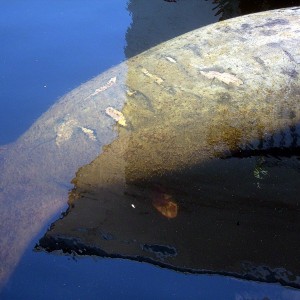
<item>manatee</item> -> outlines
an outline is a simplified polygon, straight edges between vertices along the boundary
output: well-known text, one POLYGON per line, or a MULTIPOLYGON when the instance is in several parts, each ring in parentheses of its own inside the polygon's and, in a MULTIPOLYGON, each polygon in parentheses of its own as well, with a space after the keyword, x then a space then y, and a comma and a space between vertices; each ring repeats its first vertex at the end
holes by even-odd
POLYGON ((49 221, 52 216, 65 209, 71 182, 79 168, 90 163, 96 158, 97 185, 103 189, 114 189, 119 186, 121 191, 125 185, 153 178, 209 162, 212 158, 229 156, 248 150, 264 150, 279 148, 297 148, 300 116, 300 84, 299 79, 300 65, 300 29, 300 8, 289 8, 250 15, 228 20, 195 30, 159 45, 105 72, 67 94, 35 122, 29 130, 13 144, 4 147, 0 154, 0 200, 1 224, 0 228, 1 244, 0 255, 2 283, 16 266, 26 246, 49 221))

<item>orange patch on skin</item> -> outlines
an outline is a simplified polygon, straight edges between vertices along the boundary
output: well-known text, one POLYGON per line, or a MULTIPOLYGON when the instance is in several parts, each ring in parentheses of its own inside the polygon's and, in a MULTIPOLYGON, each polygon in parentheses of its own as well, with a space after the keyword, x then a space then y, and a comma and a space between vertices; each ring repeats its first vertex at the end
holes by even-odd
POLYGON ((177 216, 178 212, 178 206, 173 200, 171 196, 167 194, 160 194, 159 196, 154 199, 152 203, 155 208, 164 216, 168 218, 174 218, 177 216))

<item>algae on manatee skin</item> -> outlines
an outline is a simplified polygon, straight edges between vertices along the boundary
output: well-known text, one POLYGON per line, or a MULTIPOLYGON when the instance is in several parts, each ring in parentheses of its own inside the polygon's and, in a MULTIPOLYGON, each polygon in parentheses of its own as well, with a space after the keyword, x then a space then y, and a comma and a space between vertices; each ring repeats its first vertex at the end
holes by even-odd
POLYGON ((258 157, 257 164, 255 166, 253 173, 254 177, 260 180, 264 179, 267 174, 268 176, 268 172, 264 167, 265 160, 264 157, 260 157, 259 159, 258 157))
MULTIPOLYGON (((209 79, 216 79, 220 81, 226 83, 224 84, 230 85, 239 86, 243 84, 243 81, 236 76, 232 74, 224 72, 220 72, 209 70, 200 70, 200 74, 209 79)), ((196 67, 198 66, 194 66, 192 67, 196 67)))
POLYGON ((84 133, 88 136, 88 138, 94 141, 98 140, 97 139, 95 133, 95 131, 91 129, 84 127, 80 127, 80 128, 83 132, 84 133))
POLYGON ((158 84, 159 85, 161 85, 164 81, 163 79, 158 76, 151 73, 147 70, 148 69, 143 68, 141 70, 144 75, 154 80, 154 82, 158 84))
POLYGON ((114 77, 110 78, 106 84, 96 89, 94 89, 96 90, 84 99, 85 100, 86 100, 92 97, 97 95, 102 92, 103 92, 112 86, 117 82, 117 77, 114 77))
POLYGON ((108 115, 112 118, 119 124, 125 127, 126 126, 127 126, 125 117, 124 116, 121 112, 112 107, 107 107, 105 111, 107 115, 108 115))
POLYGON ((56 131, 56 135, 55 142, 58 147, 61 147, 65 142, 69 141, 72 137, 74 135, 76 136, 76 131, 78 131, 78 129, 89 139, 93 141, 97 141, 96 135, 94 130, 91 129, 83 126, 80 126, 78 121, 75 119, 68 119, 65 121, 66 120, 63 121, 57 126, 56 131))
POLYGON ((64 121, 60 124, 59 125, 56 130, 56 138, 55 140, 56 144, 58 147, 63 143, 71 138, 75 127, 78 125, 78 121, 74 119, 70 119, 65 121, 64 121))

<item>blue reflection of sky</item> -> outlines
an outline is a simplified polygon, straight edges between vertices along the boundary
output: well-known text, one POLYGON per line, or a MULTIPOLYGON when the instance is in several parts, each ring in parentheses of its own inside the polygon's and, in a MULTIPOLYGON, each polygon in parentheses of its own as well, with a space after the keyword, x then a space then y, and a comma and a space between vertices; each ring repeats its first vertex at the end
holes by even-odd
POLYGON ((0 145, 6 143, 14 141, 60 96, 108 68, 124 60, 125 34, 131 20, 126 7, 126 0, 91 0, 87 1, 75 0, 34 0, 26 1, 16 0, 14 1, 2 1, 0 11, 0 106, 0 145))
POLYGON ((8 284, 0 296, 2 300, 15 299, 220 299, 225 300, 230 299, 241 300, 248 299, 293 300, 300 299, 300 292, 290 288, 285 288, 279 285, 244 281, 228 277, 213 275, 197 275, 185 274, 153 266, 149 264, 119 259, 81 258, 75 260, 69 257, 42 253, 34 253, 28 250, 26 254, 27 259, 22 261, 8 284))
MULTIPOLYGON (((207 300, 300 300, 300 291, 295 289, 282 286, 278 284, 270 284, 238 279, 226 276, 201 274, 201 275, 183 273, 154 266, 150 264, 121 259, 114 259, 94 257, 74 257, 33 251, 35 244, 46 230, 45 226, 34 240, 29 245, 16 269, 5 287, 0 293, 0 300, 29 299, 33 300, 72 299, 145 299, 179 299, 190 300, 194 299, 207 300)), ((59 217, 57 215, 52 218, 53 223, 59 217)))

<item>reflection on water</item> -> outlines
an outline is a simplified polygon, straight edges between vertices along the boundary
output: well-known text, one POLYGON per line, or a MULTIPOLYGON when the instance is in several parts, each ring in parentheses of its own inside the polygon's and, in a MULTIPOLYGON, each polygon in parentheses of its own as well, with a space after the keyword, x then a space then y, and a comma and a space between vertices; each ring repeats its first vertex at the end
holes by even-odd
POLYGON ((288 0, 284 1, 278 0, 255 0, 251 1, 245 0, 213 0, 212 2, 217 5, 213 8, 216 12, 216 15, 220 17, 220 20, 224 20, 226 19, 243 15, 257 12, 287 7, 290 7, 299 5, 299 0, 288 0))
POLYGON ((125 56, 129 58, 163 42, 187 32, 217 21, 252 13, 286 7, 290 7, 300 5, 300 0, 256 0, 252 1, 246 0, 203 0, 205 1, 193 0, 172 2, 168 2, 161 0, 132 0, 127 4, 132 18, 132 24, 128 29, 126 35, 127 44, 125 48, 125 56))
POLYGON ((204 26, 211 23, 218 21, 219 16, 214 16, 213 12, 214 4, 210 1, 189 0, 187 1, 168 2, 161 0, 154 0, 150 1, 146 0, 131 0, 128 4, 128 9, 130 12, 132 19, 132 24, 128 29, 126 35, 127 44, 124 50, 126 57, 129 58, 163 42, 190 31, 204 26))

